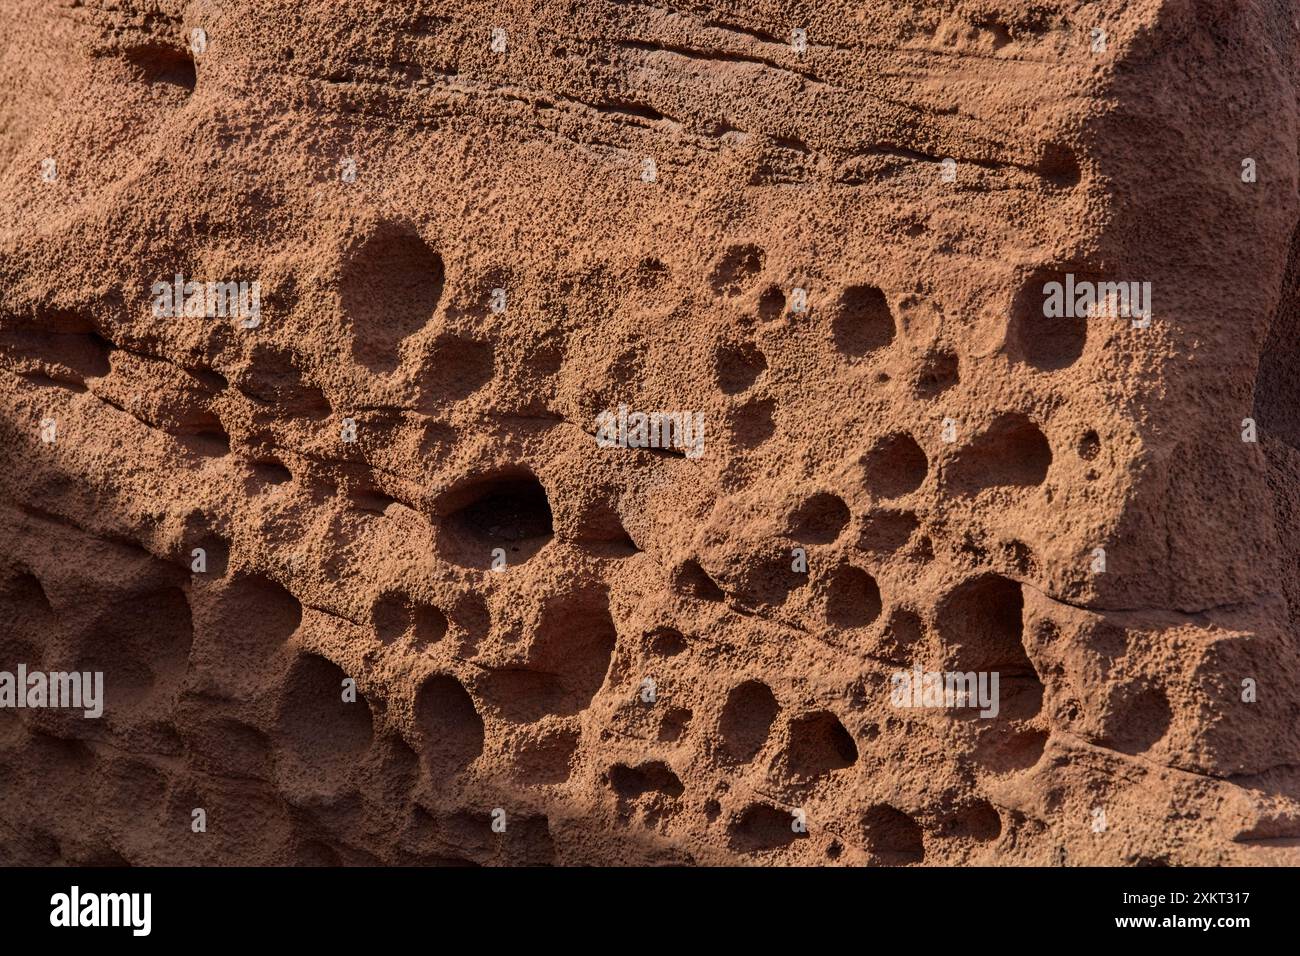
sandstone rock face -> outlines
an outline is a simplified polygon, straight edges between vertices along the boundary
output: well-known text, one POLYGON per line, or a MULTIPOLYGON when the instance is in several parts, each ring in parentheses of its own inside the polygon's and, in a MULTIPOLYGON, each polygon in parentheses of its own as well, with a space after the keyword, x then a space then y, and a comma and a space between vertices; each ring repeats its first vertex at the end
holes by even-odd
POLYGON ((59 707, 0 708, 0 862, 26 864, 1203 864, 1296 862, 1300 835, 1300 660, 1300 299, 1295 10, 1281 0, 919 0, 913 3, 391 3, 2 0, 0 72, 0 670, 103 672, 103 717, 59 707), (922 673, 997 675, 996 714, 900 697, 922 673), (1148 308, 1044 309, 1052 288, 1149 282, 1148 308), (636 448, 638 414, 674 413, 667 442, 636 448))

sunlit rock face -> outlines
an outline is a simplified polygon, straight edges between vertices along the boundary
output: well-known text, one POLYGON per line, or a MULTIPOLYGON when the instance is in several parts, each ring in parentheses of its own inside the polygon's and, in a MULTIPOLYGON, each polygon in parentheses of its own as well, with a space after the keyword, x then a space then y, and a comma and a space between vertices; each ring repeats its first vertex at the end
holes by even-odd
POLYGON ((4 2, 0 9, 0 435, 0 862, 11 864, 1295 864, 1300 814, 1297 631, 1300 597, 1300 272, 1297 248, 1296 28, 1288 3, 1012 2, 624 4, 360 3, 4 2))

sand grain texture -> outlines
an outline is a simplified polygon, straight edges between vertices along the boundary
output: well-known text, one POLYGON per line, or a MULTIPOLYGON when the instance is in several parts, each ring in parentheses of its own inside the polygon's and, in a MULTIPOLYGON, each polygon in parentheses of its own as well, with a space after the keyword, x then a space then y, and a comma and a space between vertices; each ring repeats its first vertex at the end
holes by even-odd
POLYGON ((1244 864, 1296 862, 1299 842, 1300 392, 1296 14, 1290 3, 1171 0, 738 3, 0 2, 0 38, 0 667, 104 670, 108 705, 100 721, 56 710, 0 710, 0 862, 11 864, 1244 864), (1153 283, 1153 320, 1043 318, 1043 283, 1067 275, 1153 283), (1000 715, 891 706, 890 675, 914 668, 999 672, 1000 715), (619 408, 702 412, 704 453, 597 447, 596 416, 619 408), (260 283, 262 322, 152 314, 151 284, 174 277, 260 283), (1259 442, 1241 441, 1242 419, 1258 421, 1259 442))

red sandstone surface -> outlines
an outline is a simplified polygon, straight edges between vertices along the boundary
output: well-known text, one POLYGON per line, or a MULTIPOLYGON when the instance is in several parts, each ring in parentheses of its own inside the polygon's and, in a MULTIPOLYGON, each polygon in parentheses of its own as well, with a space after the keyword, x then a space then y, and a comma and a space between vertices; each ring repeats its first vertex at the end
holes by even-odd
POLYGON ((103 716, 57 707, 0 707, 0 862, 11 864, 1254 864, 1295 862, 1300 841, 1300 575, 1300 300, 1295 6, 1177 0, 870 2, 142 2, 2 0, 0 39, 0 671, 103 673, 103 716), (998 674, 998 712, 899 702, 900 674, 998 674), (1050 285, 1149 282, 1149 315, 1044 315, 1050 285), (675 414, 691 440, 625 448, 619 412, 675 414), (207 283, 246 283, 244 305, 207 294, 207 283))

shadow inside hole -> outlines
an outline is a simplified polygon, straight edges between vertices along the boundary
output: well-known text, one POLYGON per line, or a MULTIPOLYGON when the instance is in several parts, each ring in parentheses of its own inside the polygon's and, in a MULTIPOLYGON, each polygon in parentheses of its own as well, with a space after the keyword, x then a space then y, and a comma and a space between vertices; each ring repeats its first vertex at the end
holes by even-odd
POLYGON ((443 518, 442 552, 447 559, 464 567, 487 568, 502 551, 508 564, 526 562, 553 538, 553 518, 546 491, 539 480, 528 472, 520 470, 506 472, 475 481, 449 494, 439 509, 443 518))
POLYGON ((148 45, 133 49, 125 54, 126 61, 133 67, 144 82, 151 85, 162 84, 190 92, 195 89, 197 77, 195 63, 187 51, 163 45, 148 45))

